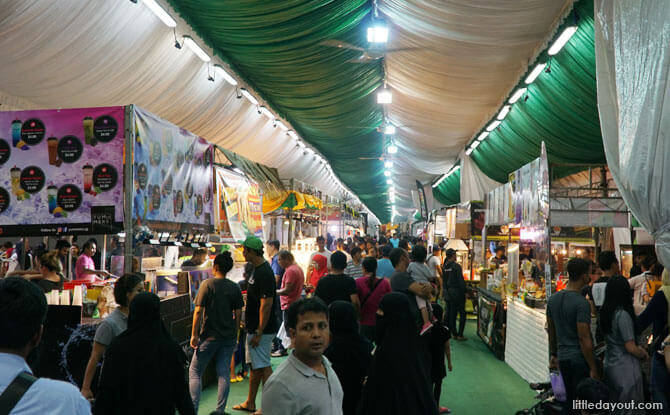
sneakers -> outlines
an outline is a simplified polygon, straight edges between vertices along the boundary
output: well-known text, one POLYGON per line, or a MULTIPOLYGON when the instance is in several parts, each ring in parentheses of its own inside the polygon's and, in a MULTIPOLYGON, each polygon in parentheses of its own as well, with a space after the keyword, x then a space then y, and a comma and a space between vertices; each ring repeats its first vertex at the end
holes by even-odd
POLYGON ((271 353, 271 356, 274 357, 280 357, 287 356, 288 354, 286 350, 278 350, 276 351, 271 353))
POLYGON ((421 332, 420 330, 420 335, 423 335, 427 333, 433 326, 433 324, 428 322, 422 326, 421 332))
POLYGON ((440 406, 438 409, 439 409, 439 414, 447 414, 451 413, 451 410, 449 408, 440 406))

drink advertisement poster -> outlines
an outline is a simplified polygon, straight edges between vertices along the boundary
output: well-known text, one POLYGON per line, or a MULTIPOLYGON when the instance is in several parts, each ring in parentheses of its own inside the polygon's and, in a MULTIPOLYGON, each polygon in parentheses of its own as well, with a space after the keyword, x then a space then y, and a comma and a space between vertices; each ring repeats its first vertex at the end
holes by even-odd
POLYGON ((99 108, 0 112, 0 236, 29 236, 90 233, 93 229, 92 212, 104 208, 108 214, 105 230, 107 234, 122 231, 123 215, 123 156, 125 124, 124 107, 105 107, 99 108))
POLYGON ((133 219, 137 224, 147 226, 154 231, 165 230, 199 232, 206 233, 213 229, 213 214, 212 161, 213 147, 205 140, 138 107, 134 107, 135 117, 135 148, 133 164, 134 179, 133 202, 133 219))
POLYGON ((255 183, 248 180, 244 177, 222 168, 216 167, 219 200, 220 218, 227 219, 228 225, 233 237, 237 240, 245 239, 249 235, 253 235, 263 239, 262 208, 262 200, 259 186, 255 183))

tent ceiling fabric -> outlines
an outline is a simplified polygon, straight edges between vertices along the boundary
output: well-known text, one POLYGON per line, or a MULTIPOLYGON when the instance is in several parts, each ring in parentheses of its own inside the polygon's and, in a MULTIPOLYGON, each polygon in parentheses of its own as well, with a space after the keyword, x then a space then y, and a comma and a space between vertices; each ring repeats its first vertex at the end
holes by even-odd
POLYGON ((374 129, 383 121, 383 111, 375 102, 375 91, 382 85, 384 74, 394 94, 392 103, 385 108, 389 120, 398 125, 397 143, 401 151, 394 156, 394 183, 398 197, 398 210, 403 214, 412 209, 410 193, 416 179, 426 182, 447 171, 465 144, 498 107, 502 100, 526 69, 527 62, 539 50, 571 4, 571 0, 525 0, 501 3, 496 0, 454 0, 447 2, 416 0, 378 0, 380 16, 390 22, 389 48, 421 48, 417 50, 388 53, 384 73, 381 60, 366 64, 350 63, 360 52, 321 46, 320 41, 337 39, 365 47, 365 29, 371 18, 371 2, 360 0, 327 1, 321 0, 276 0, 271 2, 256 0, 168 0, 180 14, 218 54, 254 85, 282 116, 286 117, 303 136, 327 157, 336 173, 378 216, 388 218, 389 209, 381 162, 358 157, 380 157, 383 153, 383 138, 374 129))
MULTIPOLYGON (((294 178, 313 185, 326 194, 340 196, 338 188, 329 174, 317 161, 296 151, 294 141, 262 115, 245 99, 237 99, 235 88, 219 79, 209 82, 207 66, 186 48, 175 49, 173 31, 164 25, 141 2, 97 0, 60 0, 56 2, 36 0, 3 0, 0 10, 0 110, 109 106, 136 104, 219 145, 257 162, 277 168, 281 177, 294 178)), ((191 29, 174 14, 178 21, 177 34, 191 34, 191 29)))
POLYGON ((541 142, 545 141, 550 163, 579 163, 583 164, 604 163, 605 161, 597 104, 592 0, 583 0, 574 5, 579 18, 578 30, 563 49, 549 60, 543 55, 542 62, 550 62, 550 73, 544 72, 528 87, 527 100, 521 99, 515 103, 505 119, 471 155, 479 168, 488 176, 500 182, 506 182, 509 173, 538 157, 540 153, 541 142))

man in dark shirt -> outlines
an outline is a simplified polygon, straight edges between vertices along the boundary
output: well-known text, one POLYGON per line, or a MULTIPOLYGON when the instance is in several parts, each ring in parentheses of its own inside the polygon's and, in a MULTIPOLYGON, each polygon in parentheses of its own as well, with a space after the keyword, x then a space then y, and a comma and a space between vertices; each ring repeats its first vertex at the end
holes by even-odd
POLYGON ((352 302, 358 314, 360 308, 360 301, 357 292, 355 280, 344 273, 347 263, 347 259, 344 253, 337 251, 331 255, 331 273, 321 278, 318 283, 315 291, 315 295, 324 301, 328 305, 335 301, 343 301, 352 302))
MULTIPOLYGON (((278 259, 278 255, 280 247, 280 242, 277 240, 268 240, 266 244, 267 253, 267 257, 271 259, 271 265, 276 281, 276 287, 282 287, 282 281, 285 270, 280 266, 278 259)), ((271 355, 273 357, 285 356, 287 353, 283 347, 279 338, 274 337, 271 355)), ((279 296, 276 296, 274 300, 274 306, 273 304, 275 314, 279 320, 277 325, 281 326, 283 317, 280 306, 280 301, 279 296)))
POLYGON ((274 273, 270 265, 263 257, 263 243, 258 237, 250 236, 244 241, 238 241, 243 247, 243 254, 246 260, 254 266, 254 271, 248 282, 247 293, 247 302, 245 312, 246 321, 245 326, 247 334, 246 357, 247 363, 251 363, 251 368, 248 397, 246 401, 234 407, 232 409, 254 412, 256 408, 256 396, 261 382, 265 383, 272 373, 270 356, 272 342, 278 330, 278 323, 273 305, 276 294, 276 283, 274 273))
POLYGON ((233 260, 230 252, 217 255, 214 261, 213 268, 214 277, 203 281, 196 298, 192 329, 191 345, 195 350, 189 370, 189 387, 196 413, 198 409, 201 389, 201 377, 211 359, 216 358, 216 369, 218 380, 218 390, 217 409, 218 413, 223 413, 226 406, 230 385, 230 363, 237 341, 237 328, 239 324, 244 303, 241 291, 238 285, 224 277, 233 268, 233 260))
POLYGON ((207 251, 204 247, 195 249, 191 258, 183 262, 182 265, 184 267, 196 267, 202 265, 207 259, 207 251))
POLYGON ((389 258, 396 272, 391 275, 390 280, 391 287, 393 291, 401 292, 407 295, 409 299, 411 311, 417 325, 417 330, 420 330, 423 325, 423 320, 417 304, 416 297, 418 296, 429 301, 432 291, 432 286, 428 283, 418 282, 413 279, 407 271, 410 261, 408 252, 402 248, 394 248, 390 253, 389 258))
POLYGON ((443 290, 445 301, 447 304, 447 320, 449 329, 454 335, 454 339, 463 341, 468 339, 463 336, 466 317, 465 309, 466 291, 466 285, 464 280, 462 268, 456 261, 456 251, 452 249, 447 249, 444 268, 443 272, 444 276, 445 289, 443 290), (459 323, 457 328, 456 325, 457 313, 459 316, 459 323))
POLYGON ((590 328, 591 318, 591 311, 589 303, 580 293, 581 289, 590 279, 590 264, 583 259, 575 258, 568 262, 567 266, 569 281, 565 289, 551 296, 548 301, 546 313, 550 351, 550 369, 560 369, 565 385, 567 398, 564 405, 562 414, 578 414, 572 407, 572 403, 575 398, 578 383, 583 379, 589 377, 598 378, 599 376, 593 352, 593 345, 590 328))

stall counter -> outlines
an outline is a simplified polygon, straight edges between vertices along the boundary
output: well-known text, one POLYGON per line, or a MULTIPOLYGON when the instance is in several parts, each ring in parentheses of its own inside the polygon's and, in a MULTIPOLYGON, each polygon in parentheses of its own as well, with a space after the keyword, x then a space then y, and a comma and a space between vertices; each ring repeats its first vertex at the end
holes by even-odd
POLYGON ((505 312, 503 300, 500 294, 480 287, 478 293, 477 331, 479 336, 483 341, 499 359, 503 360, 505 351, 505 312))
POLYGON ((544 309, 532 308, 524 304, 521 300, 514 297, 507 296, 507 314, 505 354, 505 362, 527 382, 547 382, 549 378, 549 352, 548 335, 545 329, 546 313, 544 309))

